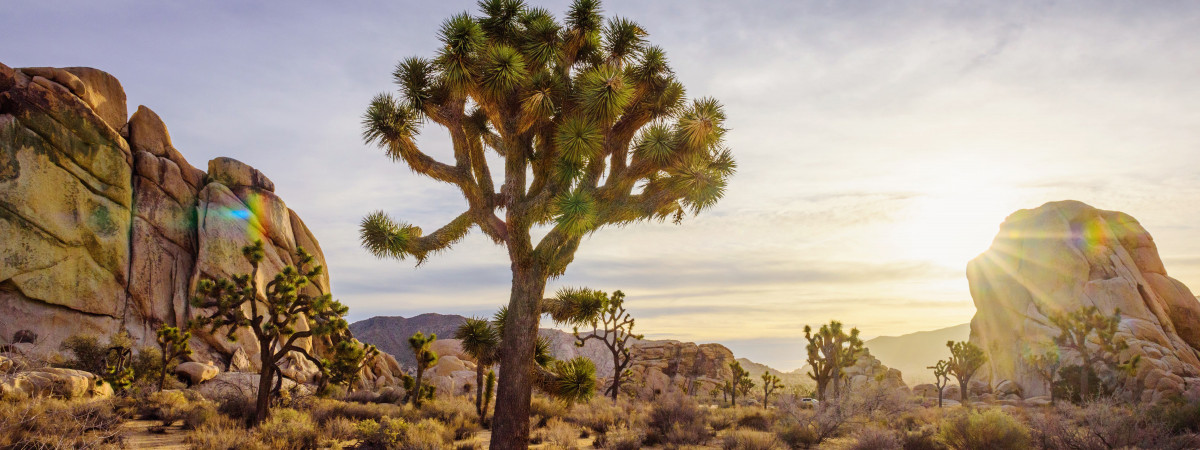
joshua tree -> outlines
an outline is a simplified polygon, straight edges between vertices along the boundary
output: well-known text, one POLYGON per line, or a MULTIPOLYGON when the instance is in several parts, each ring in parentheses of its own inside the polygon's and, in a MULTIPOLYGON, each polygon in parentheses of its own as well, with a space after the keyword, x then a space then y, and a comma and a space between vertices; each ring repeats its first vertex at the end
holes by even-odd
POLYGON ((1080 398, 1086 400, 1089 396, 1089 373, 1093 373, 1095 363, 1102 362, 1115 371, 1121 365, 1117 360, 1118 354, 1128 348, 1127 342, 1115 338, 1120 321, 1120 309, 1115 310, 1112 316, 1103 314, 1094 306, 1087 306, 1073 312, 1050 314, 1049 319, 1062 333, 1054 340, 1061 348, 1074 350, 1078 353, 1082 364, 1079 386, 1080 398), (1094 350, 1088 346, 1089 342, 1093 344, 1094 350), (1095 339, 1090 338, 1094 335, 1095 339))
POLYGON ((468 318, 456 331, 454 337, 460 340, 464 352, 476 360, 476 397, 475 401, 477 412, 482 423, 485 419, 484 386, 485 369, 495 364, 498 354, 500 339, 498 332, 488 320, 479 318, 468 318))
POLYGON ((782 385, 780 378, 767 372, 764 372, 761 377, 763 381, 764 396, 763 399, 763 408, 766 409, 768 405, 770 395, 782 385))
POLYGON ((559 291, 554 298, 546 299, 546 308, 556 322, 575 325, 573 332, 576 339, 576 346, 583 347, 588 340, 595 339, 603 343, 610 352, 614 365, 612 382, 605 392, 615 403, 617 399, 623 377, 627 374, 631 359, 629 347, 630 339, 641 340, 644 336, 631 333, 635 321, 624 308, 625 294, 619 290, 614 292, 610 296, 601 291, 567 288, 559 291), (590 324, 593 329, 590 333, 580 335, 579 326, 590 324))
POLYGON ((235 340, 237 331, 243 327, 249 328, 258 344, 261 365, 254 423, 259 425, 269 414, 269 398, 274 377, 280 373, 278 364, 289 352, 296 352, 323 369, 328 364, 316 357, 298 343, 303 339, 345 333, 349 327, 343 318, 349 309, 326 294, 312 295, 311 282, 322 273, 322 266, 313 264, 314 258, 301 248, 297 249, 297 266, 285 266, 263 289, 264 296, 259 299, 258 270, 264 256, 263 242, 257 239, 254 244, 243 247, 243 255, 253 268, 249 274, 235 275, 233 279, 201 280, 197 289, 198 296, 191 301, 193 306, 199 308, 211 308, 211 312, 195 318, 195 326, 208 326, 213 333, 220 328, 227 328, 226 339, 235 340), (298 330, 296 325, 301 321, 306 321, 307 330, 298 330))
POLYGON ((343 339, 335 345, 332 359, 328 361, 328 378, 334 385, 344 385, 353 392, 353 384, 359 377, 364 368, 378 356, 379 351, 374 345, 362 343, 354 339, 343 339))
POLYGON ((126 346, 110 346, 106 352, 103 362, 105 368, 101 376, 101 381, 110 384, 114 391, 123 391, 128 388, 133 381, 135 375, 131 366, 132 358, 132 352, 130 348, 126 346))
POLYGON ((842 323, 833 320, 829 324, 823 325, 816 333, 812 333, 812 328, 806 325, 804 329, 806 341, 807 361, 811 368, 809 375, 817 384, 817 394, 820 401, 826 401, 826 391, 829 384, 833 381, 834 397, 838 396, 840 391, 839 387, 843 369, 852 366, 859 354, 863 349, 863 342, 859 337, 859 331, 853 327, 848 334, 844 332, 842 323))
POLYGON ((945 360, 939 360, 936 365, 927 367, 928 369, 932 369, 935 376, 935 384, 934 384, 938 391, 938 406, 940 409, 943 405, 943 396, 944 388, 949 384, 949 363, 945 360))
MULTIPOLYGON (((706 98, 688 102, 661 49, 647 44, 643 27, 626 19, 603 20, 598 0, 575 0, 561 23, 544 9, 526 6, 522 0, 482 0, 482 15, 457 14, 442 23, 438 53, 432 60, 413 56, 400 62, 393 74, 402 95, 382 94, 375 97, 363 116, 363 140, 377 145, 417 173, 459 188, 469 207, 449 223, 426 236, 419 227, 396 221, 381 211, 364 217, 361 229, 362 244, 377 257, 415 258, 418 262, 462 239, 473 226, 507 250, 512 272, 511 324, 502 340, 501 367, 527 367, 531 362, 546 280, 563 274, 585 235, 608 226, 671 218, 677 223, 718 203, 736 166, 730 152, 723 143, 725 114, 719 102, 706 98), (440 162, 418 147, 415 137, 426 120, 446 128, 452 145, 453 162, 440 162), (541 241, 534 241, 531 229, 538 224, 550 226, 541 241), (501 161, 491 165, 486 159, 489 153, 501 161), (492 174, 492 167, 503 167, 502 174, 492 174)), ((505 407, 497 416, 492 449, 524 448, 529 438, 529 409, 533 375, 525 370, 501 370, 497 402, 505 407)))
POLYGON ((1045 382, 1050 393, 1050 401, 1053 405, 1056 400, 1054 385, 1055 379, 1061 367, 1062 363, 1061 355, 1058 346, 1051 343, 1048 345, 1043 345, 1041 351, 1035 351, 1032 349, 1027 349, 1023 356, 1027 366, 1031 368, 1037 376, 1045 382))
POLYGON ((736 407, 737 405, 737 398, 739 394, 744 395, 748 393, 753 387, 753 380, 749 377, 749 372, 744 369, 738 361, 731 361, 729 365, 732 375, 732 379, 726 384, 730 392, 731 400, 731 404, 736 407))
POLYGON ((414 406, 420 407, 422 398, 424 394, 422 390, 422 381, 425 370, 437 363, 439 356, 429 348, 437 338, 436 334, 424 335, 422 332, 418 331, 407 340, 416 360, 416 370, 414 387, 412 392, 419 394, 411 396, 414 406))
POLYGON ((161 362, 159 374, 158 385, 160 392, 165 384, 166 375, 170 364, 176 360, 182 360, 183 358, 192 354, 188 341, 191 337, 190 331, 182 331, 175 327, 171 327, 164 324, 159 327, 156 332, 156 340, 161 348, 161 362))
POLYGON ((979 347, 965 341, 958 342, 948 341, 946 345, 951 350, 951 356, 947 363, 947 370, 959 382, 961 402, 965 405, 969 397, 969 382, 980 367, 987 361, 987 357, 979 347))

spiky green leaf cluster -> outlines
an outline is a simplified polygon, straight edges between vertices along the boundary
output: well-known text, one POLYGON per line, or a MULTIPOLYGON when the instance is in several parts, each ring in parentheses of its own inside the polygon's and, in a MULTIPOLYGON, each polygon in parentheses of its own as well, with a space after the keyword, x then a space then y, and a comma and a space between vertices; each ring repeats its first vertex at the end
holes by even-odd
POLYGON ((379 94, 363 114, 363 139, 418 173, 457 186, 469 205, 444 234, 422 235, 417 228, 372 212, 361 224, 363 244, 374 256, 399 259, 415 255, 419 264, 426 255, 451 246, 475 225, 497 243, 509 242, 512 233, 524 239, 533 224, 553 224, 555 229, 533 248, 511 250, 532 253, 552 277, 563 272, 583 236, 605 226, 648 220, 681 219, 712 207, 724 194, 737 165, 724 143, 726 115, 719 102, 708 97, 689 101, 662 48, 650 44, 647 30, 628 18, 605 18, 598 0, 574 0, 561 21, 548 11, 517 0, 481 0, 478 14, 460 13, 445 20, 438 31, 440 46, 430 58, 412 57, 400 61, 392 74, 400 95, 379 94), (427 120, 448 129, 454 161, 440 162, 418 147, 414 138, 427 120), (486 160, 493 153, 503 159, 503 165, 486 160))

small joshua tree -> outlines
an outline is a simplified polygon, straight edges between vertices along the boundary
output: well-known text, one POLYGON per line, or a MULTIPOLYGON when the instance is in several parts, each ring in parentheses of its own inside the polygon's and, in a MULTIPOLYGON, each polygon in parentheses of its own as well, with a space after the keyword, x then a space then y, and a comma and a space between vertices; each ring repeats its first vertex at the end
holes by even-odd
POLYGON ((475 405, 481 424, 485 419, 484 388, 485 369, 497 363, 500 343, 500 335, 490 321, 480 318, 468 318, 456 331, 454 337, 460 340, 464 352, 476 360, 476 392, 475 405))
POLYGON ((629 346, 631 339, 639 340, 645 337, 632 333, 635 321, 624 308, 625 294, 618 289, 610 296, 600 291, 585 289, 566 288, 559 291, 554 298, 546 300, 546 308, 556 322, 575 325, 573 332, 576 339, 576 346, 583 347, 588 340, 596 339, 604 344, 611 354, 614 366, 612 382, 605 392, 616 403, 621 383, 627 374, 631 359, 629 346), (591 332, 581 335, 578 326, 588 324, 593 328, 591 332))
POLYGON ((485 380, 486 386, 484 392, 481 420, 486 419, 486 414, 495 391, 496 377, 494 370, 488 370, 485 380))
POLYGON ((226 339, 235 340, 237 331, 243 327, 249 328, 258 344, 261 365, 254 423, 261 424, 269 414, 269 399, 274 377, 280 374, 279 363, 288 353, 295 352, 316 364, 321 369, 329 365, 313 355, 299 344, 301 339, 345 333, 348 327, 344 317, 348 309, 327 294, 311 295, 306 288, 323 270, 320 265, 313 265, 314 257, 301 249, 297 249, 298 266, 286 266, 263 288, 264 298, 258 298, 259 287, 257 280, 259 266, 265 256, 263 242, 257 239, 254 244, 243 247, 243 255, 253 268, 249 274, 235 275, 233 279, 201 280, 191 305, 198 308, 211 308, 211 312, 195 318, 195 326, 208 326, 212 333, 221 328, 227 328, 226 339), (308 330, 297 330, 296 325, 301 320, 306 321, 308 330))
POLYGON ((950 377, 949 372, 949 363, 945 360, 939 360, 936 365, 927 367, 928 369, 932 369, 935 377, 935 386, 938 391, 938 406, 940 409, 943 405, 943 396, 944 388, 948 385, 950 377))
POLYGON ((731 379, 727 385, 730 389, 731 399, 732 406, 737 406, 737 398, 739 394, 743 395, 748 394, 754 385, 753 381, 750 377, 748 372, 736 361, 731 361, 729 365, 732 375, 731 379))
POLYGON ((961 401, 965 404, 969 398, 969 381, 979 369, 988 360, 982 349, 975 345, 965 341, 956 342, 948 341, 946 345, 950 349, 951 353, 947 368, 949 372, 959 382, 961 401))
POLYGON ((131 366, 132 358, 132 352, 130 348, 125 346, 110 346, 107 351, 103 360, 104 370, 101 376, 102 381, 111 385, 114 391, 120 392, 128 388, 132 383, 135 375, 131 366))
POLYGON ((828 324, 824 325, 814 334, 812 328, 806 325, 804 329, 806 341, 807 361, 812 369, 808 375, 817 383, 817 392, 819 401, 825 401, 827 387, 833 381, 834 397, 838 396, 840 383, 844 369, 853 365, 856 359, 863 349, 863 342, 859 337, 859 331, 855 328, 851 328, 849 335, 845 332, 841 323, 837 321, 832 321, 828 324))
POLYGON ((1062 333, 1054 340, 1061 348, 1073 350, 1078 353, 1082 364, 1079 381, 1080 399, 1088 399, 1090 394, 1089 375, 1093 373, 1095 363, 1103 363, 1113 370, 1119 369, 1122 364, 1117 361, 1118 354, 1127 349, 1129 345, 1123 340, 1115 339, 1120 322, 1120 310, 1116 309, 1113 315, 1104 315, 1096 306, 1087 306, 1069 313, 1050 314, 1049 319, 1062 333), (1093 343, 1094 350, 1087 345, 1093 343))
POLYGON ((167 326, 163 324, 156 330, 156 340, 161 348, 161 363, 159 373, 158 386, 159 390, 163 390, 165 383, 166 375, 171 364, 177 360, 181 360, 192 353, 188 342, 191 337, 191 333, 175 327, 167 326))
POLYGON ((344 385, 352 392, 354 383, 358 380, 363 369, 372 362, 379 352, 375 346, 370 344, 364 344, 353 339, 345 339, 340 341, 335 345, 332 359, 328 361, 327 376, 329 381, 336 385, 344 385))
POLYGON ((438 338, 434 333, 426 335, 418 331, 408 339, 409 345, 416 359, 416 373, 413 391, 419 395, 411 395, 414 406, 420 407, 422 399, 424 395, 422 384, 424 372, 430 367, 436 364, 439 358, 436 352, 430 349, 431 344, 438 338))
POLYGON ((1026 365, 1032 369, 1035 374, 1045 382, 1050 393, 1050 401, 1053 405, 1056 400, 1054 385, 1056 377, 1062 365, 1061 353, 1056 345, 1051 343, 1047 345, 1043 345, 1041 351, 1036 351, 1033 349, 1027 349, 1023 355, 1026 365))
POLYGON ((768 405, 770 395, 780 387, 782 386, 780 378, 767 372, 764 372, 761 377, 763 384, 764 395, 763 398, 763 408, 766 409, 768 405))

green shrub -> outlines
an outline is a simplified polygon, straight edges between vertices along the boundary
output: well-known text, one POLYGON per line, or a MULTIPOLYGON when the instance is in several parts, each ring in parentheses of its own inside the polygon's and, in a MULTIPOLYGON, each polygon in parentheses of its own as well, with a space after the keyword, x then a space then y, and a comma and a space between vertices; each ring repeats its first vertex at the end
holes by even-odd
POLYGON ((982 412, 973 410, 949 416, 942 423, 939 430, 939 439, 949 448, 957 450, 965 450, 986 448, 999 450, 1010 449, 1024 449, 1030 446, 1029 430, 1017 420, 999 409, 990 409, 982 412))
POLYGON ((60 349, 71 352, 71 358, 66 361, 64 366, 68 368, 90 372, 96 374, 103 373, 105 368, 104 359, 107 347, 101 344, 95 335, 76 334, 69 337, 60 343, 60 349))
POLYGON ((274 449, 297 450, 315 448, 318 436, 318 431, 312 419, 308 414, 289 408, 277 408, 271 412, 270 416, 258 427, 258 431, 265 444, 274 449))
POLYGON ((163 369, 161 366, 161 351, 155 347, 145 346, 139 349, 133 359, 131 366, 134 373, 134 377, 135 381, 152 381, 157 383, 158 377, 163 369))
POLYGON ((738 429, 730 432, 723 437, 721 449, 726 450, 768 450, 780 448, 781 444, 774 434, 762 431, 747 429, 738 429))

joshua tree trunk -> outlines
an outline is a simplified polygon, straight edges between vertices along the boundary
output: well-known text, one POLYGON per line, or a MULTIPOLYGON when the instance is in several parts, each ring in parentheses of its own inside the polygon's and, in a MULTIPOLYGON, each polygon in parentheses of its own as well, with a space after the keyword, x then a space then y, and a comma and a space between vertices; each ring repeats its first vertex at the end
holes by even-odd
POLYGON ((419 408, 421 406, 422 394, 422 381, 424 369, 420 363, 418 363, 416 369, 416 374, 414 382, 414 390, 412 398, 413 402, 413 405, 419 408))
POLYGON ((483 393, 484 373, 484 368, 481 361, 477 362, 476 373, 476 398, 475 400, 477 412, 481 424, 483 423, 484 419, 483 393))
POLYGON ((501 343, 499 380, 496 404, 497 410, 493 420, 493 431, 490 448, 495 450, 524 449, 529 446, 529 416, 532 390, 532 372, 535 344, 539 322, 539 302, 543 297, 547 276, 540 271, 515 261, 512 266, 513 277, 510 301, 501 343))
POLYGON ((272 388, 272 384, 274 361, 270 361, 270 348, 264 344, 260 350, 263 359, 258 388, 254 421, 255 426, 263 423, 267 417, 268 413, 270 394, 272 388))
POLYGON ((163 390, 165 383, 167 367, 167 361, 165 357, 162 357, 162 363, 160 369, 158 384, 158 390, 161 391, 163 390))
POLYGON ((609 393, 612 400, 615 404, 617 401, 618 393, 620 384, 622 380, 622 371, 619 367, 614 373, 612 382, 609 393))

